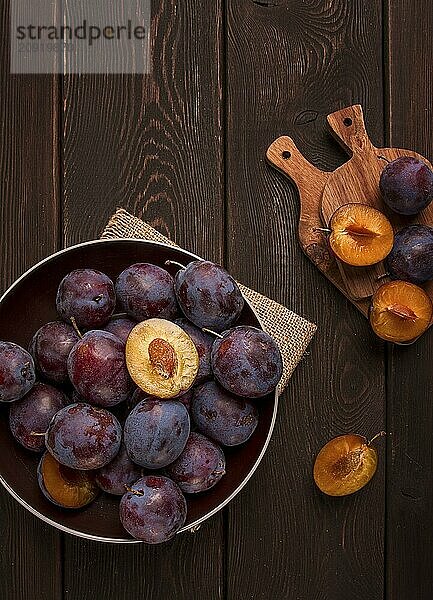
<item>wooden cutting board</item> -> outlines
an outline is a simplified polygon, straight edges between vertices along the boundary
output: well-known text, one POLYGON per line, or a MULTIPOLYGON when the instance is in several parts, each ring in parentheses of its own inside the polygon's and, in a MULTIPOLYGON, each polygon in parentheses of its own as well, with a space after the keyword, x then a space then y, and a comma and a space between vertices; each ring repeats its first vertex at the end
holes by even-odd
MULTIPOLYGON (((365 128, 362 107, 357 104, 330 114, 327 119, 333 135, 351 157, 347 162, 332 172, 321 171, 308 162, 300 152, 291 138, 283 136, 274 141, 269 147, 266 154, 269 163, 291 179, 297 186, 300 198, 299 241, 304 252, 310 259, 326 276, 367 317, 371 294, 387 279, 383 277, 385 270, 383 263, 371 267, 359 268, 346 265, 335 259, 330 250, 326 234, 317 230, 330 222, 331 217, 337 208, 351 202, 370 204, 385 213, 392 223, 395 230, 412 223, 421 223, 433 226, 433 203, 414 218, 401 217, 386 208, 381 199, 379 188, 380 175, 387 162, 401 156, 414 156, 419 158, 431 167, 430 163, 420 155, 413 151, 394 148, 376 148, 370 140, 365 128)), ((424 287, 433 301, 433 282, 428 282, 424 287)))

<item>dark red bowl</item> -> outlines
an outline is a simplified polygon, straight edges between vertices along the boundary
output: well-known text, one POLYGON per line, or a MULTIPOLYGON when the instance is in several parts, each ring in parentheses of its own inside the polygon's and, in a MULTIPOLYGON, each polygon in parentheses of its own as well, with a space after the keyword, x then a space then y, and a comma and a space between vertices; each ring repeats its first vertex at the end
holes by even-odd
MULTIPOLYGON (((36 330, 46 322, 58 319, 55 306, 56 291, 60 281, 69 272, 78 268, 94 268, 104 272, 113 279, 127 266, 136 262, 148 262, 170 269, 164 264, 167 259, 185 264, 199 257, 182 250, 159 243, 128 239, 91 241, 60 251, 34 266, 17 280, 0 299, 0 339, 15 342, 26 348, 36 330)), ((37 481, 37 467, 39 455, 26 450, 14 441, 8 427, 8 405, 0 405, 0 481, 16 500, 36 516, 59 529, 82 537, 106 542, 133 543, 137 542, 126 533, 119 520, 118 511, 119 498, 103 494, 87 508, 76 511, 63 510, 48 502, 40 491, 37 481)), ((227 464, 227 473, 213 490, 196 496, 188 496, 188 515, 186 524, 181 531, 192 529, 226 505, 243 487, 256 469, 267 447, 274 425, 277 409, 277 394, 256 401, 260 415, 258 427, 246 444, 234 449, 225 449, 227 464)), ((258 319, 250 305, 246 304, 239 323, 261 327, 258 319)))

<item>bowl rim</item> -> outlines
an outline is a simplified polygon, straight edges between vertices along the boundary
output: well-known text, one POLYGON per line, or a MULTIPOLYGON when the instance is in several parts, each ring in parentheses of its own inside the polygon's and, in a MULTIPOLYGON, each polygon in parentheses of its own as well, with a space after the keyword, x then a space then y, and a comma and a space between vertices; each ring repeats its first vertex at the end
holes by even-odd
MULTIPOLYGON (((199 256, 178 246, 151 240, 136 238, 105 238, 83 242, 60 250, 44 258, 28 269, 12 283, 0 297, 0 304, 10 294, 15 287, 31 273, 36 270, 42 265, 70 251, 80 247, 111 243, 133 242, 141 244, 158 246, 177 250, 196 260, 206 260, 199 256)), ((180 529, 177 533, 189 532, 194 533, 204 521, 210 518, 222 509, 240 492, 250 479, 258 467, 268 447, 275 426, 279 397, 276 389, 274 395, 274 407, 268 432, 264 443, 259 455, 247 475, 232 493, 217 506, 206 514, 180 529)), ((104 537, 81 532, 65 526, 42 514, 18 495, 0 473, 0 482, 13 498, 31 513, 46 523, 63 532, 82 538, 106 543, 127 544, 143 544, 143 541, 132 538, 116 538, 104 537)), ((249 300, 244 296, 245 301, 254 314, 262 329, 263 323, 249 300)))

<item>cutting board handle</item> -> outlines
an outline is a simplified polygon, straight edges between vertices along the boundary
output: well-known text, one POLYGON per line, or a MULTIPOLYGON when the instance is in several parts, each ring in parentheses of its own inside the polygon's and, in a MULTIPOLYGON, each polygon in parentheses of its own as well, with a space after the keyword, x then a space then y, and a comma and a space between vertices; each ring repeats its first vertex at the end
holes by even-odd
POLYGON ((335 112, 327 116, 327 120, 330 127, 338 142, 342 145, 345 150, 354 155, 363 154, 370 151, 375 151, 366 130, 363 113, 361 105, 354 105, 335 112))
POLYGON ((273 142, 269 147, 266 154, 267 160, 275 167, 294 182, 298 189, 300 197, 299 240, 304 250, 322 271, 327 269, 330 261, 327 249, 323 247, 323 233, 316 230, 322 226, 319 208, 322 194, 329 173, 324 172, 313 165, 302 155, 291 138, 283 135, 273 142))
POLYGON ((318 169, 307 160, 300 152, 291 138, 286 136, 281 136, 272 143, 267 150, 266 157, 270 163, 284 174, 294 181, 300 191, 304 185, 311 181, 311 178, 319 177, 323 177, 323 172, 318 169))

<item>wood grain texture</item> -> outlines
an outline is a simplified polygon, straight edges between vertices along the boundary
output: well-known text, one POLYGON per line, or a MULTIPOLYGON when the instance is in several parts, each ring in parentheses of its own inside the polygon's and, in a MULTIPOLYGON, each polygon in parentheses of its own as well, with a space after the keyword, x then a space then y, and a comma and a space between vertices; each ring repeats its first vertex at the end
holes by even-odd
MULTIPOLYGON (((220 1, 205 4, 196 0, 165 0, 153 3, 151 34, 152 43, 152 71, 150 75, 92 75, 65 77, 63 91, 63 141, 64 241, 67 245, 87 239, 99 237, 108 219, 118 206, 128 209, 186 248, 219 262, 223 261, 224 235, 222 84, 222 10, 220 1)), ((221 513, 196 533, 179 536, 170 544, 157 549, 140 545, 129 548, 85 542, 68 536, 65 542, 65 594, 70 599, 98 598, 102 589, 106 599, 164 599, 221 598, 223 594, 224 541, 223 517, 221 513)))
POLYGON ((284 1, 269 3, 241 0, 227 5, 227 96, 228 265, 235 276, 318 323, 319 328, 309 356, 301 363, 281 400, 276 431, 269 450, 254 478, 229 507, 227 596, 232 600, 247 598, 325 600, 360 599, 378 600, 383 597, 384 527, 384 451, 380 451, 380 466, 374 482, 357 495, 340 500, 324 497, 315 489, 312 478, 313 460, 320 447, 334 435, 351 431, 371 435, 384 427, 384 369, 382 344, 372 337, 367 322, 301 254, 297 243, 298 199, 287 181, 264 164, 265 149, 280 135, 290 131, 303 154, 318 168, 331 171, 343 158, 326 132, 326 113, 359 101, 368 109, 370 130, 377 140, 382 139, 381 2, 310 2, 284 1))
MULTIPOLYGON (((389 356, 388 373, 388 427, 392 434, 387 466, 387 599, 417 598, 417 600, 430 600, 433 593, 433 574, 431 556, 433 541, 433 530, 430 526, 433 513, 432 479, 433 475, 433 407, 432 403, 433 383, 432 377, 433 341, 431 330, 409 348, 392 348, 389 356)), ((431 76, 433 14, 429 0, 412 3, 407 0, 396 2, 389 0, 387 4, 387 27, 389 63, 388 80, 390 126, 387 135, 388 144, 412 148, 431 159, 433 155, 433 82, 431 76), (407 36, 410 31, 410 44, 407 36)))
POLYGON ((151 55, 152 73, 148 75, 89 75, 65 78, 63 94, 64 104, 63 159, 65 244, 100 237, 103 226, 118 206, 126 208, 190 250, 217 260, 222 257, 219 243, 222 239, 223 205, 221 184, 223 167, 221 105, 222 86, 221 45, 221 4, 219 0, 206 8, 197 0, 166 0, 154 3, 151 30, 151 55))
MULTIPOLYGON (((0 280, 1 293, 30 266, 58 249, 59 237, 58 150, 57 121, 57 76, 11 75, 9 65, 9 3, 0 0, 0 29, 2 36, 0 47, 0 115, 0 235, 1 239, 0 256, 1 271, 0 280)), ((0 493, 0 597, 4 600, 16 600, 29 597, 53 600, 60 597, 62 584, 61 571, 60 534, 34 517, 18 504, 2 487, 0 493)))
POLYGON ((134 598, 146 600, 187 600, 205 598, 216 600, 223 598, 223 567, 222 520, 215 516, 212 520, 202 525, 198 532, 180 534, 173 540, 163 545, 154 547, 146 545, 122 546, 106 544, 84 540, 74 540, 70 536, 66 536, 64 593, 66 598, 73 600, 100 598, 103 590, 103 597, 109 600, 130 600, 134 598), (77 579, 77 572, 81 575, 77 579))

